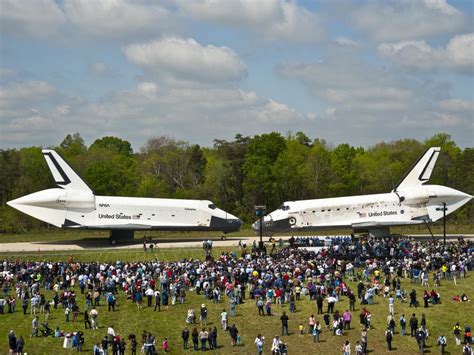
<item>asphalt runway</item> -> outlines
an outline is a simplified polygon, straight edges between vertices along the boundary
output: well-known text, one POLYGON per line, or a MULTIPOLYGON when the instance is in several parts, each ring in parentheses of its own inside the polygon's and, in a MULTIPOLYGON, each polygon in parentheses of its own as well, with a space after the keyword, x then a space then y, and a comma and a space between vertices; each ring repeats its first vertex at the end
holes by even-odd
MULTIPOLYGON (((59 251, 96 250, 105 249, 109 250, 132 249, 136 249, 143 248, 144 239, 138 239, 131 241, 126 241, 113 246, 109 243, 107 238, 101 239, 68 240, 59 242, 32 242, 0 243, 0 253, 36 252, 59 251)), ((146 240, 147 246, 153 241, 155 248, 201 248, 204 238, 179 238, 171 240, 167 238, 161 239, 146 240)), ((213 247, 228 247, 237 246, 240 240, 244 244, 251 245, 255 240, 258 244, 259 236, 251 236, 247 237, 229 237, 225 240, 217 240, 213 239, 213 247)), ((422 240, 430 240, 433 238, 429 235, 412 235, 422 240)), ((461 235, 457 235, 448 234, 447 240, 455 240, 461 235)), ((474 234, 463 234, 464 239, 474 239, 474 234)), ((443 235, 436 234, 434 239, 442 241, 443 235)), ((345 236, 347 235, 325 236, 314 235, 320 238, 345 236)), ((282 238, 284 240, 288 239, 292 236, 277 236, 276 239, 282 238)), ((269 236, 264 236, 262 241, 269 242, 269 236)))

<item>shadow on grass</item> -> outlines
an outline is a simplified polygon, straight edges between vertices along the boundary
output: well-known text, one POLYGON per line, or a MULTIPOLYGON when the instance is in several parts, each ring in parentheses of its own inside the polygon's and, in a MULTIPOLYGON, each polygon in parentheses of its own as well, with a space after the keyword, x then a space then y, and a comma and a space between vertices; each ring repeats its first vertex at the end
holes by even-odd
MULTIPOLYGON (((69 240, 55 241, 33 242, 33 244, 60 245, 77 245, 83 248, 113 248, 110 243, 108 237, 88 237, 90 238, 72 239, 69 240)), ((177 238, 163 237, 165 238, 153 239, 147 239, 121 240, 118 242, 117 246, 129 246, 133 245, 140 246, 146 241, 148 247, 150 243, 160 245, 158 244, 171 243, 201 242, 210 239, 213 240, 220 240, 220 238, 214 237, 189 237, 185 238, 183 237, 177 238)), ((232 241, 237 241, 243 239, 238 237, 230 238, 229 237, 225 240, 232 241)))

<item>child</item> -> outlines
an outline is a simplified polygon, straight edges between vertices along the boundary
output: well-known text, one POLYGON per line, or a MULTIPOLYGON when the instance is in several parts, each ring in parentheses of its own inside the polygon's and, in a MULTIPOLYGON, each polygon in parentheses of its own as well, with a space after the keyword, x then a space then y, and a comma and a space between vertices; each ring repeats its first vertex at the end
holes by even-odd
POLYGON ((169 348, 169 345, 168 340, 169 339, 165 338, 162 344, 162 350, 163 348, 164 352, 167 352, 169 348))
POLYGON ((299 324, 299 329, 300 335, 303 335, 304 333, 304 327, 302 323, 299 324))

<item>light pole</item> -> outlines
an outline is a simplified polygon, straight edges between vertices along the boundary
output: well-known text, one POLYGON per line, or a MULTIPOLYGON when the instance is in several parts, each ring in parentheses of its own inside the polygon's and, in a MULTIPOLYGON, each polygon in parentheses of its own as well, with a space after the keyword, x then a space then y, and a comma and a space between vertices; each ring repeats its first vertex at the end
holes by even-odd
POLYGON ((445 252, 446 248, 446 212, 447 208, 446 206, 446 202, 443 202, 441 207, 436 208, 437 211, 443 211, 443 249, 445 252))
POLYGON ((258 250, 262 253, 263 253, 264 249, 263 236, 263 218, 265 215, 266 206, 264 205, 256 205, 254 207, 256 214, 257 217, 259 217, 259 234, 260 238, 258 250))

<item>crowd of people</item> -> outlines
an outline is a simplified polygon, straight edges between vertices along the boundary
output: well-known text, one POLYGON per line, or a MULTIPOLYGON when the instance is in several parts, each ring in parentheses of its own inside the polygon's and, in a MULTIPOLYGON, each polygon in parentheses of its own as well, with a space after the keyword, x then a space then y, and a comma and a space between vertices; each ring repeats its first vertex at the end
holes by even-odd
MULTIPOLYGON (((202 298, 203 303, 197 312, 191 305, 184 320, 192 329, 185 328, 182 333, 183 347, 187 349, 189 337, 195 350, 217 349, 217 327, 209 328, 207 324, 208 313, 206 302, 226 304, 221 315, 221 330, 229 333, 233 347, 241 344, 236 325, 229 326, 229 319, 235 316, 236 307, 249 299, 254 302, 259 316, 265 317, 274 315, 273 309, 288 305, 289 317, 285 311, 280 317, 281 337, 289 335, 288 322, 303 297, 315 302, 318 315, 322 315, 324 324, 320 324, 312 314, 307 325, 300 324, 298 330, 301 334, 308 333, 317 342, 323 329, 330 331, 335 336, 341 336, 350 329, 356 302, 362 305, 359 321, 361 328, 361 341, 353 348, 362 355, 367 349, 367 333, 371 328, 370 306, 376 297, 381 297, 388 306, 387 329, 385 333, 387 349, 391 351, 397 323, 400 327, 400 334, 404 336, 407 322, 422 354, 429 334, 424 316, 418 321, 415 312, 407 321, 404 315, 395 320, 395 302, 407 302, 416 310, 420 305, 416 291, 403 289, 401 280, 406 279, 425 288, 422 306, 431 307, 445 301, 436 290, 442 282, 464 278, 473 266, 473 244, 462 239, 445 247, 440 243, 403 237, 386 239, 343 237, 334 239, 330 247, 312 251, 297 246, 318 244, 311 238, 292 239, 290 246, 279 250, 273 247, 270 255, 259 255, 257 248, 242 246, 241 252, 224 253, 215 259, 208 257, 204 260, 191 259, 172 262, 161 261, 100 263, 75 261, 72 256, 68 262, 26 261, 4 261, 0 263, 0 314, 15 312, 16 303, 21 304, 23 313, 33 315, 32 336, 38 336, 38 329, 59 337, 72 338, 71 344, 79 350, 84 348, 83 331, 99 330, 100 318, 98 307, 105 303, 109 312, 117 311, 117 296, 121 293, 140 310, 145 305, 157 312, 179 303, 186 303, 187 294, 192 291, 202 298), (50 312, 63 312, 65 322, 83 323, 85 328, 71 334, 49 328, 48 321, 50 312), (348 307, 342 312, 336 307, 343 298, 349 299, 348 307), (86 300, 82 309, 77 302, 79 297, 86 300), (356 284, 353 290, 348 283, 356 284)), ((133 333, 125 339, 109 329, 103 341, 94 345, 94 354, 106 354, 109 347, 113 354, 122 354, 128 343, 132 352, 137 350, 137 342, 133 333)), ((145 354, 153 354, 156 349, 156 339, 149 333, 141 338, 145 354)), ((24 341, 15 337, 13 331, 9 334, 10 353, 18 353, 24 345, 24 341)), ((285 353, 287 345, 276 335, 270 348, 273 353, 285 353)), ((463 324, 459 332, 460 337, 464 331, 463 345, 469 348, 471 341, 469 324, 463 324)), ((255 341, 257 352, 263 351, 265 340, 260 334, 255 341)), ((166 352, 170 345, 164 336, 161 347, 166 352)), ((344 343, 344 353, 350 352, 351 343, 344 343)), ((460 301, 468 301, 468 296, 464 294, 460 301)), ((445 335, 440 334, 442 344, 445 335)))

